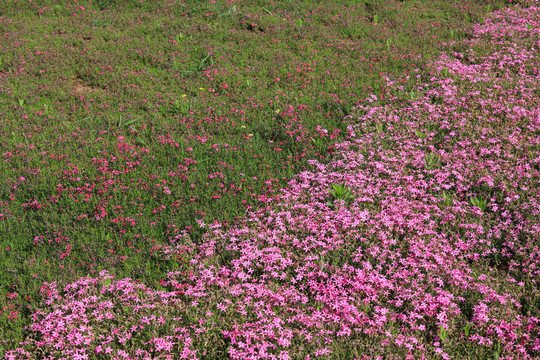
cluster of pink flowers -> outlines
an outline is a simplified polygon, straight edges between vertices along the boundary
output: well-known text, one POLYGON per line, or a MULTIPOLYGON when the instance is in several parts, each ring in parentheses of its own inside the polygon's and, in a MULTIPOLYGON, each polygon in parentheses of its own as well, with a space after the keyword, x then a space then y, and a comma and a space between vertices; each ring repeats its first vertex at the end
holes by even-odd
MULTIPOLYGON (((105 272, 95 279, 82 279, 60 291, 52 284, 44 285, 45 307, 34 314, 30 329, 37 335, 6 354, 7 359, 55 358, 85 359, 95 355, 121 359, 179 358, 196 359, 219 347, 231 359, 315 359, 329 356, 364 359, 395 359, 455 358, 470 353, 507 359, 531 359, 540 357, 540 221, 540 191, 540 110, 537 97, 539 86, 540 8, 510 8, 496 14, 477 27, 465 53, 455 52, 442 56, 431 81, 416 89, 420 95, 407 105, 390 100, 378 107, 376 97, 369 106, 359 106, 350 121, 348 141, 337 145, 335 161, 327 165, 312 160, 313 172, 302 172, 284 189, 279 202, 270 202, 265 214, 252 212, 243 225, 226 231, 215 226, 198 247, 180 238, 177 252, 192 254, 183 271, 171 272, 162 284, 168 291, 154 291, 129 279, 115 281, 105 272), (334 184, 341 184, 351 190, 352 200, 332 198, 328 190, 334 184), (472 49, 481 44, 492 51, 487 54, 476 54, 472 49)), ((161 249, 170 257, 173 248, 161 249)))
MULTIPOLYGON (((88 359, 94 356, 122 359, 193 359, 198 351, 191 348, 192 340, 189 327, 186 328, 181 317, 174 317, 172 309, 178 306, 177 292, 155 291, 130 279, 115 280, 104 270, 97 278, 85 278, 66 286, 61 293, 54 283, 42 285, 41 293, 46 297, 47 311, 38 311, 32 316, 35 321, 29 328, 38 336, 29 339, 22 343, 20 348, 7 352, 5 359, 61 359, 88 359), (134 344, 132 354, 128 353, 125 348, 134 344), (171 351, 176 347, 182 348, 173 355, 171 351), (28 352, 27 347, 33 348, 28 352)), ((204 324, 194 330, 204 331, 204 324)))

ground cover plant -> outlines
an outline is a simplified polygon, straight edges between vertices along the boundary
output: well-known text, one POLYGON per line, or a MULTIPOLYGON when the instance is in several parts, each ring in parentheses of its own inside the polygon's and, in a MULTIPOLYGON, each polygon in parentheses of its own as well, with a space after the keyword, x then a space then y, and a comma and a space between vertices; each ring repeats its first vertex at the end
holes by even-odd
POLYGON ((56 1, 8 2, 0 6, 4 34, 0 41, 0 141, 2 148, 0 238, 0 355, 8 359, 137 359, 166 358, 232 359, 535 358, 540 357, 538 206, 539 137, 538 84, 539 10, 532 1, 511 2, 455 1, 380 1, 346 2, 224 2, 56 1))

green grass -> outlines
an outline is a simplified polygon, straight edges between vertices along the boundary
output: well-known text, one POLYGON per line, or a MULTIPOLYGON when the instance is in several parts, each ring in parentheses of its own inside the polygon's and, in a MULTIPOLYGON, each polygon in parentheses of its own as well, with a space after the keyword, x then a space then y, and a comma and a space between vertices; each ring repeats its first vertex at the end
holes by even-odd
POLYGON ((62 284, 106 268, 118 278, 129 277, 155 287, 169 270, 180 266, 178 261, 164 262, 151 255, 155 246, 166 244, 184 229, 196 243, 206 229, 199 228, 197 220, 222 223, 225 227, 242 219, 246 209, 264 209, 267 205, 259 197, 274 198, 293 176, 307 167, 307 159, 331 160, 333 145, 347 134, 342 119, 370 95, 402 97, 404 102, 414 97, 415 83, 428 81, 432 70, 426 65, 431 58, 439 55, 442 43, 469 37, 468 27, 508 2, 471 0, 393 1, 250 1, 246 2, 116 1, 7 1, 0 4, 0 18, 3 29, 0 39, 0 214, 0 323, 0 355, 23 339, 42 283, 56 281, 62 284), (400 94, 389 94, 384 77, 398 78, 404 87, 400 94))

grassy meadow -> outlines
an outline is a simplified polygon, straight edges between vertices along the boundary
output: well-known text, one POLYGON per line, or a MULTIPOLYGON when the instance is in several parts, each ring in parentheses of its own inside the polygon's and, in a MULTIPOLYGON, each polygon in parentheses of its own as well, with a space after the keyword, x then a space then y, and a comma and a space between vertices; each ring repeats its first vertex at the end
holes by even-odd
POLYGON ((7 0, 0 3, 0 249, 0 356, 9 359, 452 359, 531 359, 540 357, 539 142, 538 110, 538 11, 526 10, 536 2, 524 0, 338 0, 334 1, 138 0, 7 0), (478 26, 504 12, 504 27, 478 26))

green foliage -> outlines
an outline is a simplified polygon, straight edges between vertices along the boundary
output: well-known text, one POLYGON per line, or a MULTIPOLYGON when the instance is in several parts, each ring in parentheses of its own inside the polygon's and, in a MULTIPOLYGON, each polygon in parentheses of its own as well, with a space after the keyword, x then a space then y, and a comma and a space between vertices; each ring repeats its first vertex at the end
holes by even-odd
POLYGON ((377 123, 375 126, 378 134, 381 135, 385 134, 387 128, 387 124, 385 123, 377 123))
POLYGON ((335 206, 335 202, 341 200, 346 204, 347 204, 353 200, 352 192, 348 187, 347 185, 341 184, 332 184, 332 189, 329 189, 329 192, 332 197, 332 200, 326 204, 330 207, 334 207, 335 206))
POLYGON ((445 343, 448 337, 449 331, 443 327, 441 327, 437 332, 437 334, 443 343, 445 343))
POLYGON ((432 170, 439 162, 439 156, 435 153, 431 153, 427 155, 424 158, 425 165, 428 170, 432 170))
POLYGON ((486 212, 485 211, 487 207, 487 200, 475 196, 470 198, 470 202, 473 206, 477 207, 484 212, 486 212))
POLYGON ((499 360, 500 356, 500 355, 502 351, 501 343, 499 342, 498 341, 494 348, 493 355, 495 360, 499 360))
POLYGON ((122 116, 120 114, 119 119, 117 125, 119 127, 128 127, 134 131, 136 131, 136 130, 133 126, 129 126, 141 119, 139 118, 126 120, 122 120, 122 116))
POLYGON ((187 75, 191 75, 199 73, 205 70, 209 67, 213 65, 213 60, 212 56, 209 54, 200 59, 197 66, 194 68, 190 70, 185 69, 184 68, 183 73, 187 75))
POLYGON ((453 206, 454 202, 454 196, 451 194, 444 192, 442 198, 443 196, 444 203, 446 207, 450 207, 453 206))
POLYGON ((426 137, 426 134, 419 129, 417 128, 414 129, 416 136, 417 134, 418 138, 423 139, 426 137))
POLYGON ((471 327, 472 329, 472 325, 471 323, 467 323, 464 328, 464 332, 465 338, 468 338, 470 333, 471 327))

